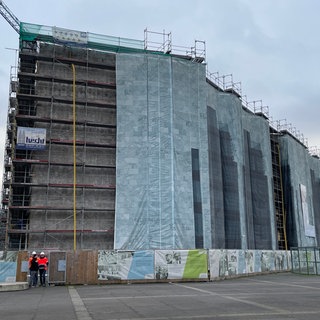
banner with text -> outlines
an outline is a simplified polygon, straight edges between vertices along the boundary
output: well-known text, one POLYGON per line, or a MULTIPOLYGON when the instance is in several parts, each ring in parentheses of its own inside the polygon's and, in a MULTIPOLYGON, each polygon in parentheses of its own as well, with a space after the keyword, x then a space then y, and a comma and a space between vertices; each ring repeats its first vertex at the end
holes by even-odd
POLYGON ((44 150, 46 146, 46 129, 42 128, 24 127, 18 127, 17 134, 17 143, 16 147, 17 149, 28 150, 44 150))

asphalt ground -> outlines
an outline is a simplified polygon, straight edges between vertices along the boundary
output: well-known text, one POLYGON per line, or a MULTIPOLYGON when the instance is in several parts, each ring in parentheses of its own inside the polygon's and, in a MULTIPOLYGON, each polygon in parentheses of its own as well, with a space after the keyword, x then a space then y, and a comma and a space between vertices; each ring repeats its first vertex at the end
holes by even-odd
POLYGON ((141 284, 62 286, 39 287, 21 291, 0 292, 0 320, 35 320, 52 319, 84 320, 147 319, 151 320, 174 319, 253 319, 257 320, 282 319, 320 320, 320 277, 300 275, 288 273, 278 273, 276 274, 260 275, 210 282, 153 283, 141 284))

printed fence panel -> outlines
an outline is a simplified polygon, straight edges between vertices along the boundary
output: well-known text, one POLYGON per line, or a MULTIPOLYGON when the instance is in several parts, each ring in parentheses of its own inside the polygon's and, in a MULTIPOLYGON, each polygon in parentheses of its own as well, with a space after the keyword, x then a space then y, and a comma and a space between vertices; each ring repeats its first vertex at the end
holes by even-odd
POLYGON ((290 253, 286 251, 258 250, 209 250, 209 266, 211 278, 215 278, 233 276, 237 275, 254 273, 278 271, 288 271, 290 268, 290 253))
POLYGON ((0 283, 3 282, 15 282, 16 280, 16 269, 17 265, 16 262, 14 262, 0 261, 0 283))
POLYGON ((98 280, 107 280, 111 281, 120 280, 133 280, 154 279, 154 251, 150 250, 132 251, 110 251, 100 250, 98 256, 98 280))
POLYGON ((212 278, 216 278, 227 275, 228 265, 227 254, 227 250, 209 250, 209 257, 208 259, 209 263, 210 277, 212 278))
POLYGON ((170 279, 208 279, 208 271, 207 250, 155 250, 155 277, 157 280, 170 279))
MULTIPOLYGON (((266 272, 291 271, 291 254, 293 258, 293 271, 302 271, 306 264, 311 265, 312 270, 317 267, 315 263, 310 262, 315 255, 307 255, 304 250, 298 256, 295 252, 264 250, 232 250, 220 249, 210 250, 201 249, 197 250, 142 250, 136 251, 92 250, 60 252, 54 251, 48 253, 49 264, 48 273, 48 284, 95 284, 115 281, 138 280, 147 280, 202 279, 207 280, 227 277, 246 274, 266 272)), ((29 272, 28 267, 28 260, 30 255, 27 251, 0 252, 0 282, 27 281, 29 272)), ((320 255, 317 251, 317 257, 320 255)))
MULTIPOLYGON (((27 253, 15 251, 0 251, 0 282, 15 282, 17 281, 22 282, 27 281, 27 272, 26 272, 22 274, 21 269, 21 264, 23 260, 22 256, 26 256, 26 261, 27 259, 27 253)), ((28 269, 25 270, 28 271, 28 269)))
POLYGON ((287 271, 291 270, 291 253, 290 251, 280 250, 278 251, 276 251, 276 258, 275 262, 276 266, 276 270, 280 270, 287 271))

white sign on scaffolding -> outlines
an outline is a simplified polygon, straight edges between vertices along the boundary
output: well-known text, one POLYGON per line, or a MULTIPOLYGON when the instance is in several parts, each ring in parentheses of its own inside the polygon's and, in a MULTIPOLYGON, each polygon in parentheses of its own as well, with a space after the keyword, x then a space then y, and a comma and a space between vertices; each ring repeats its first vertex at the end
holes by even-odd
POLYGON ((18 127, 17 134, 17 143, 16 147, 17 149, 28 150, 44 150, 46 146, 46 129, 44 128, 22 127, 18 127))
POLYGON ((53 38, 61 42, 68 43, 70 43, 87 44, 88 40, 87 32, 83 32, 67 29, 55 27, 53 27, 52 30, 53 38))

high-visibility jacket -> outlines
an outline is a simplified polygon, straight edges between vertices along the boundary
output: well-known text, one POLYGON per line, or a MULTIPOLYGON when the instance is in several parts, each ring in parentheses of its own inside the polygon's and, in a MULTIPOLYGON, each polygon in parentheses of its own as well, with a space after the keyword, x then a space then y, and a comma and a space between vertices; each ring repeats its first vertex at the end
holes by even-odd
POLYGON ((39 257, 38 260, 39 269, 41 270, 42 269, 47 270, 48 262, 49 264, 47 257, 39 257))
POLYGON ((29 270, 32 271, 38 271, 38 266, 39 266, 38 262, 38 258, 36 257, 31 256, 29 259, 28 263, 29 265, 29 270))

